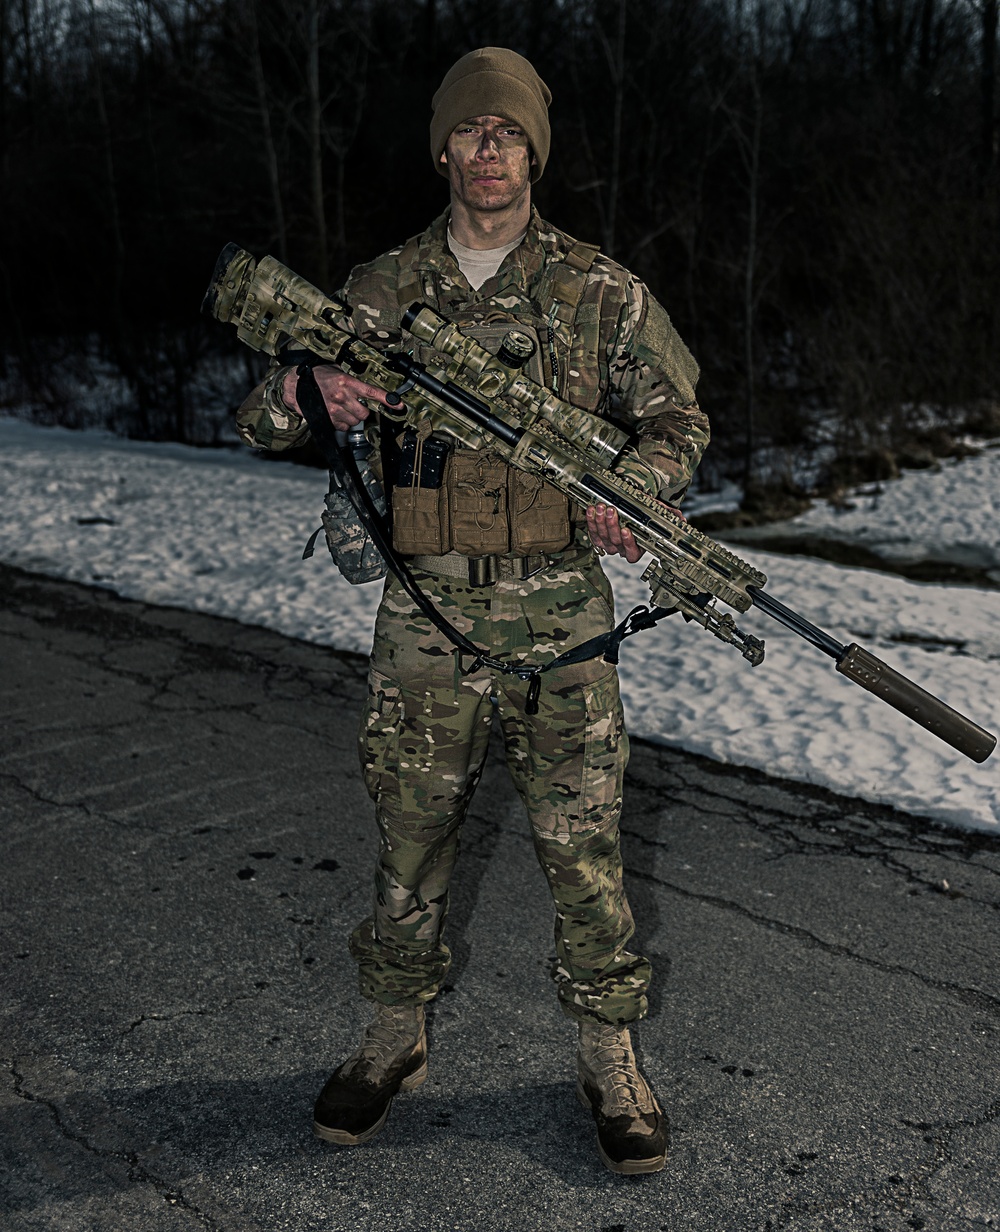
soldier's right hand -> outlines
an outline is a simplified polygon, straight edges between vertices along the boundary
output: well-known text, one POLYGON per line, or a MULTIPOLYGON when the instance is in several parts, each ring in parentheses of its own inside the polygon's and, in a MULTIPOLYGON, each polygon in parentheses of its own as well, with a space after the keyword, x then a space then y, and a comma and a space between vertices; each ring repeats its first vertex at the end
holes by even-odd
MULTIPOLYGON (((387 406, 386 392, 349 375, 333 365, 322 364, 314 367, 313 372, 319 389, 324 399, 331 422, 336 429, 345 431, 364 421, 372 411, 360 400, 365 398, 387 406)), ((296 397, 297 379, 297 368, 288 368, 282 381, 282 401, 290 408, 301 414, 296 397)))

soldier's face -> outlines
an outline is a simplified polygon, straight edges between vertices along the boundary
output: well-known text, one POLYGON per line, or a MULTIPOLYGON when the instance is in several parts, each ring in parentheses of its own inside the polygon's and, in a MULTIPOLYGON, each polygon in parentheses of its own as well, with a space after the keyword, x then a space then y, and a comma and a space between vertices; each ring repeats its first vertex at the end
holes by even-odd
POLYGON ((505 118, 493 116, 479 116, 467 120, 455 128, 449 138, 440 162, 447 164, 452 191, 467 207, 474 210, 493 211, 506 208, 525 196, 530 191, 530 171, 534 161, 526 135, 520 127, 505 118))

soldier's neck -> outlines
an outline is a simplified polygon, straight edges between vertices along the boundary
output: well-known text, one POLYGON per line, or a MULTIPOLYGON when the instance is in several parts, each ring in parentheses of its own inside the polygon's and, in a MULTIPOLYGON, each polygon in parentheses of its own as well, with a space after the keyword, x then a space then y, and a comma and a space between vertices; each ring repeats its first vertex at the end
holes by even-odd
POLYGON ((452 197, 449 227, 452 235, 459 243, 470 249, 483 250, 496 249, 512 243, 523 235, 530 221, 531 213, 529 192, 506 209, 494 211, 480 211, 472 209, 456 198, 452 197))

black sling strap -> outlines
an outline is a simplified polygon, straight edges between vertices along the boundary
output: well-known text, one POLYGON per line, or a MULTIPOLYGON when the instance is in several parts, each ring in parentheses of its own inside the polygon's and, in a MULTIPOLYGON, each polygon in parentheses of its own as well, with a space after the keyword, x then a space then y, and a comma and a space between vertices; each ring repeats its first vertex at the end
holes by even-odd
POLYGON ((362 522, 389 568, 419 609, 456 648, 460 656, 470 656, 474 662, 462 673, 468 675, 483 665, 504 675, 515 675, 529 684, 525 708, 527 714, 537 714, 541 674, 556 668, 582 662, 602 655, 607 663, 618 664, 620 643, 624 638, 653 625, 664 616, 670 614, 670 609, 637 607, 612 630, 587 640, 543 665, 520 664, 493 658, 464 635, 441 614, 420 587, 406 563, 394 549, 382 519, 372 502, 361 477, 346 433, 335 430, 313 372, 314 363, 307 361, 298 366, 297 401, 312 435, 331 468, 342 482, 362 522))

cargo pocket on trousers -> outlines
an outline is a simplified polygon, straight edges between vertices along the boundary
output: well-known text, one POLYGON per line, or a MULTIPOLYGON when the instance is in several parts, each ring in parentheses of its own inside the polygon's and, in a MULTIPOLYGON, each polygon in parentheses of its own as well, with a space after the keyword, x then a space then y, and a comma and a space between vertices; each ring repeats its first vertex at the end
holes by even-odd
POLYGON ((625 727, 619 691, 617 672, 613 671, 592 684, 582 686, 586 709, 586 729, 583 771, 579 809, 581 830, 598 829, 617 819, 621 808, 623 776, 629 755, 629 742, 625 727))
POLYGON ((368 699, 362 717, 358 740, 360 761, 366 787, 374 802, 384 809, 388 806, 393 812, 392 803, 398 799, 398 744, 402 715, 402 700, 400 684, 379 672, 370 669, 368 681, 368 699))

